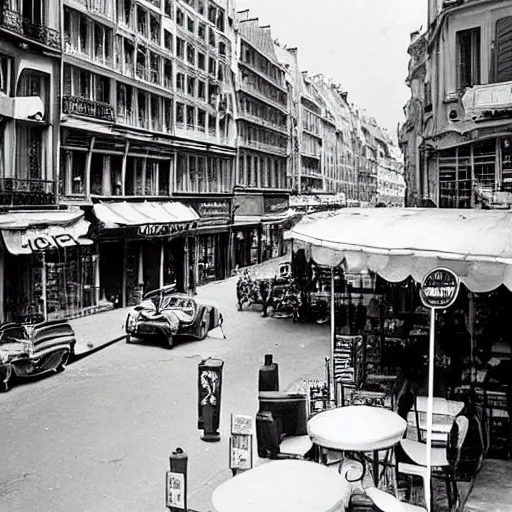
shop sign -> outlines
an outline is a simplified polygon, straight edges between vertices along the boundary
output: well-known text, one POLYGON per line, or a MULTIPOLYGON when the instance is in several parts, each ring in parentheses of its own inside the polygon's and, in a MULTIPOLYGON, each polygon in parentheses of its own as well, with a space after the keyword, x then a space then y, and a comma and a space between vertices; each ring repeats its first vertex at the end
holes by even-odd
POLYGON ((138 227, 138 236, 168 236, 178 234, 189 231, 193 229, 197 228, 197 222, 190 222, 178 224, 174 223, 170 224, 157 224, 143 225, 138 227))
POLYGON ((458 278, 455 273, 450 270, 442 268, 437 268, 427 274, 422 283, 420 292, 421 300, 426 307, 436 309, 442 309, 447 308, 455 302, 458 294, 460 283, 458 278))
POLYGON ((213 201, 211 202, 203 202, 199 203, 198 212, 201 218, 229 217, 230 213, 229 203, 222 201, 213 201))
POLYGON ((35 252, 39 251, 43 251, 51 249, 71 247, 77 245, 76 241, 71 235, 67 234, 63 234, 51 236, 49 235, 39 234, 41 235, 32 236, 28 235, 28 242, 31 250, 35 252))
POLYGON ((233 198, 235 214, 241 216, 261 216, 263 213, 263 197, 260 195, 240 195, 233 198))
POLYGON ((286 213, 289 208, 289 198, 285 196, 281 196, 275 197, 270 196, 264 198, 264 214, 279 214, 286 213))

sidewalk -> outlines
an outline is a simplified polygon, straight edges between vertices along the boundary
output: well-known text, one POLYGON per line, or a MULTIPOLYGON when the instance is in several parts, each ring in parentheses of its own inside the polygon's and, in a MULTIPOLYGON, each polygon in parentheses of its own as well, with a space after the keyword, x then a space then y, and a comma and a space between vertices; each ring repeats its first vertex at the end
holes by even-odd
POLYGON ((70 320, 69 323, 75 331, 76 340, 75 351, 76 358, 81 358, 102 348, 118 341, 125 339, 124 324, 127 313, 131 308, 122 308, 70 320))

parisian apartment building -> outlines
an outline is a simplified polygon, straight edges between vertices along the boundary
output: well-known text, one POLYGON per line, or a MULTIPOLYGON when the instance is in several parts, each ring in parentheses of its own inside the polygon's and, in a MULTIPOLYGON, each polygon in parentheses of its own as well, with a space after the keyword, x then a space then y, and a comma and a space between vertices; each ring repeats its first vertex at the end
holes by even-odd
POLYGON ((348 93, 321 75, 313 76, 300 69, 298 51, 276 42, 269 26, 263 26, 250 11, 237 12, 234 0, 41 0, 37 2, 6 1, 0 6, 0 197, 1 215, 0 276, 0 321, 65 318, 137 304, 146 292, 168 285, 187 293, 202 284, 230 276, 234 270, 281 255, 285 250, 283 234, 298 218, 294 205, 315 203, 400 205, 404 196, 403 168, 389 136, 348 101, 348 93))
POLYGON ((512 85, 512 1, 474 2, 429 0, 428 28, 424 33, 416 32, 411 35, 408 83, 411 90, 411 97, 405 109, 407 119, 401 129, 400 142, 404 157, 407 186, 407 204, 413 206, 427 203, 443 208, 461 208, 508 209, 512 204, 512 99, 510 93, 512 85))

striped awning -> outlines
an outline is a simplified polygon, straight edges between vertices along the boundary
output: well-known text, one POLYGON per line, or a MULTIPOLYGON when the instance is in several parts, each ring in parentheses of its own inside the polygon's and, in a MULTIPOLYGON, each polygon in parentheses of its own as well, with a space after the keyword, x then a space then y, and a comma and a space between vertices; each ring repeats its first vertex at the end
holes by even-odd
POLYGON ((94 214, 100 223, 102 223, 106 229, 113 229, 123 227, 130 227, 157 224, 171 224, 191 222, 199 220, 199 216, 194 209, 186 206, 179 202, 174 202, 170 201, 166 202, 124 202, 101 203, 94 205, 93 210, 94 214))

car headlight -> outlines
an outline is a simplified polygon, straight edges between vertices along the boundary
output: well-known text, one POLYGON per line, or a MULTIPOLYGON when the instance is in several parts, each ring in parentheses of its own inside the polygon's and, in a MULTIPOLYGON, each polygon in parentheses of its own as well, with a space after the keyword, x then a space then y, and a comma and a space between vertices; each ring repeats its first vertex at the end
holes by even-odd
POLYGON ((134 330, 136 323, 136 315, 133 313, 129 313, 126 320, 126 329, 127 331, 131 331, 134 330))
POLYGON ((7 362, 8 360, 8 354, 6 352, 2 351, 0 351, 0 364, 3 364, 7 362))

